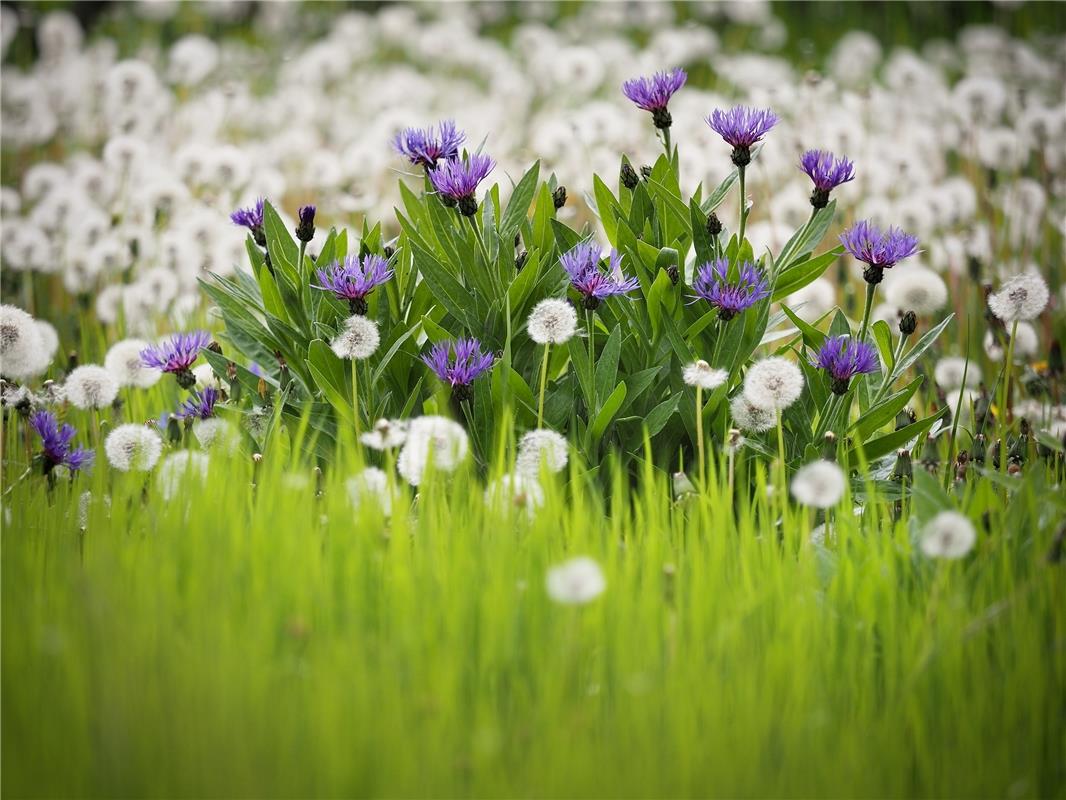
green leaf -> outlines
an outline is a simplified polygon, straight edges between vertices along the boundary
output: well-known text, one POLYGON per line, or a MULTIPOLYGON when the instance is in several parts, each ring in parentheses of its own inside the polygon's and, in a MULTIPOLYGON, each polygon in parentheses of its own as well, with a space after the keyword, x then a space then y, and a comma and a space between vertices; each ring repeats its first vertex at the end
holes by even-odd
MULTIPOLYGON (((351 417, 354 412, 349 389, 350 381, 346 379, 345 366, 341 359, 336 356, 325 341, 321 339, 315 339, 309 345, 307 355, 308 366, 325 398, 340 414, 351 417)), ((350 366, 355 369, 355 361, 350 366)))
POLYGON ((436 298, 452 316, 472 332, 480 329, 476 315, 476 308, 474 299, 467 289, 460 284, 445 267, 441 265, 435 257, 417 245, 411 244, 416 268, 433 291, 436 298))
POLYGON ((832 200, 823 208, 818 210, 809 221, 793 235, 782 249, 777 259, 777 265, 782 274, 801 261, 814 250, 817 245, 823 238, 835 215, 836 201, 832 200))
MULTIPOLYGON (((895 451, 903 447, 913 440, 924 438, 933 425, 947 414, 949 409, 944 407, 932 415, 891 433, 861 445, 866 461, 871 462, 895 451)), ((848 463, 857 463, 857 450, 860 445, 856 443, 848 452, 848 463)))
POLYGON ((891 330, 886 322, 882 320, 876 320, 871 327, 871 331, 881 356, 882 362, 889 371, 889 375, 894 366, 894 355, 892 344, 891 330))
POLYGON ((536 191, 540 164, 538 159, 523 176, 513 190, 499 227, 501 240, 505 241, 512 238, 526 220, 529 208, 536 191))
POLYGON ((738 172, 735 168, 708 196, 700 206, 702 212, 705 217, 713 211, 723 202, 729 191, 738 180, 739 176, 738 172))
POLYGON ((676 394, 659 404, 649 412, 645 419, 645 423, 649 437, 656 436, 665 426, 676 410, 681 396, 680 394, 676 394))
POLYGON ((923 378, 919 376, 903 389, 883 399, 864 413, 853 423, 852 428, 857 432, 860 439, 864 442, 871 435, 884 425, 895 419, 897 414, 906 406, 923 382, 923 378))
POLYGON ((950 314, 935 327, 922 336, 915 345, 902 356, 899 362, 892 371, 892 381, 901 375, 921 357, 936 340, 954 317, 954 313, 950 314))
POLYGON ((594 174, 593 179, 594 197, 599 218, 604 228, 608 240, 612 246, 617 247, 616 235, 619 218, 624 218, 624 211, 615 196, 598 175, 594 174))
POLYGON ((590 414, 596 406, 595 395, 595 384, 592 366, 589 359, 584 340, 574 337, 567 343, 570 355, 586 406, 590 414))
POLYGON ((596 416, 591 427, 591 436, 594 441, 599 441, 621 406, 625 399, 628 390, 624 381, 617 385, 596 416))
POLYGON ((816 329, 793 312, 786 305, 782 305, 781 309, 796 326, 801 332, 805 346, 815 351, 819 350, 823 345, 827 336, 816 329))
POLYGON ((823 254, 798 263, 780 273, 774 285, 772 300, 776 301, 789 295, 808 285, 821 276, 831 264, 835 262, 843 252, 843 247, 839 246, 823 254))
POLYGON ((606 342, 597 359, 595 366, 595 384, 597 397, 606 397, 607 393, 616 382, 622 342, 622 325, 616 325, 611 331, 606 342))
POLYGON ((561 252, 565 252, 571 249, 581 241, 580 235, 553 217, 550 221, 558 245, 561 252))

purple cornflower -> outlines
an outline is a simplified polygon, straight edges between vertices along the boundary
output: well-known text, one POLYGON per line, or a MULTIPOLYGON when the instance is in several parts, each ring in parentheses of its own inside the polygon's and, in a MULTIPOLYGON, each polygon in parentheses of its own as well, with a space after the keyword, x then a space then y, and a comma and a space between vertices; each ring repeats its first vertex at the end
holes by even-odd
POLYGON ((770 109, 759 109, 743 106, 736 106, 726 111, 716 108, 706 120, 708 125, 733 147, 732 162, 740 169, 751 162, 750 148, 762 139, 779 121, 779 117, 770 109))
POLYGON ((884 231, 868 220, 861 220, 840 234, 839 240, 853 257, 867 265, 863 274, 864 280, 873 286, 882 281, 884 270, 892 267, 900 261, 918 252, 918 237, 907 234, 898 228, 890 228, 884 231))
POLYGON ((427 173, 431 182, 445 204, 451 206, 458 204, 459 211, 464 215, 470 217, 478 210, 475 195, 478 185, 495 166, 495 162, 487 155, 475 153, 464 160, 455 159, 444 161, 427 173))
POLYGON ((30 424, 42 440, 42 462, 44 474, 51 476, 52 470, 59 465, 67 467, 72 473, 91 466, 95 455, 91 450, 84 448, 72 448, 71 444, 76 432, 75 428, 69 424, 59 425, 55 415, 47 411, 37 411, 30 419, 30 424))
POLYGON ((192 398, 180 404, 174 416, 180 419, 199 419, 204 420, 214 416, 214 408, 220 396, 219 391, 213 387, 207 387, 202 392, 194 393, 192 398))
POLYGON ((801 156, 800 167, 812 180, 814 187, 810 200, 813 207, 817 209, 824 208, 828 203, 831 190, 844 183, 854 180, 854 163, 845 157, 835 158, 831 152, 819 150, 808 150, 801 156))
POLYGON ((481 351, 481 344, 476 338, 460 338, 453 341, 444 341, 433 346, 429 354, 422 356, 422 360, 437 376, 440 380, 451 385, 454 397, 458 401, 468 400, 472 395, 471 384, 480 375, 492 367, 495 357, 490 353, 486 354, 481 351))
POLYGON ((247 228, 251 233, 258 246, 265 246, 265 235, 263 230, 264 216, 264 198, 258 198, 254 206, 239 208, 230 214, 230 219, 233 224, 247 228))
POLYGON ((723 257, 713 262, 707 262, 699 268, 693 287, 696 295, 719 309, 719 319, 727 321, 769 296, 770 292, 768 280, 762 270, 758 269, 753 263, 745 261, 739 265, 739 276, 731 282, 728 277, 729 261, 723 257))
POLYGON ((459 148, 465 140, 465 134, 457 129, 453 120, 445 120, 438 123, 436 135, 432 126, 424 129, 414 128, 407 128, 399 132, 393 140, 393 147, 401 155, 405 156, 412 164, 421 166, 428 171, 436 167, 439 160, 452 160, 458 157, 459 148))
POLYGON ((150 345, 141 351, 140 356, 143 365, 174 374, 180 386, 187 389, 196 384, 190 368, 196 360, 200 351, 210 344, 210 335, 205 331, 194 331, 189 333, 179 333, 158 345, 150 345))
POLYGON ((368 253, 361 260, 358 255, 348 255, 342 263, 335 260, 326 270, 318 269, 316 273, 321 285, 314 287, 333 292, 338 299, 347 301, 352 314, 366 315, 368 307, 366 297, 375 288, 391 279, 394 273, 388 266, 386 260, 380 256, 368 253))
POLYGON ((300 207, 298 211, 298 223, 295 229, 295 233, 298 239, 302 242, 309 242, 313 239, 315 232, 315 224, 316 206, 312 204, 308 204, 300 207))
POLYGON ((560 261, 568 275, 572 287, 584 297, 583 304, 586 309, 595 310, 604 299, 613 295, 623 295, 638 288, 640 283, 635 277, 626 279, 621 269, 621 256, 617 251, 611 250, 605 270, 599 246, 590 240, 578 244, 561 256, 560 261))
POLYGON ((850 379, 856 375, 875 372, 879 369, 878 357, 873 347, 850 336, 828 336, 811 363, 814 367, 824 370, 829 374, 832 391, 839 396, 847 392, 850 379))
POLYGON ((672 118, 667 108, 670 99, 686 82, 687 74, 682 68, 676 68, 670 72, 658 72, 649 78, 641 77, 625 81, 622 86, 622 93, 640 108, 652 113, 654 126, 661 129, 669 128, 672 123, 672 118))

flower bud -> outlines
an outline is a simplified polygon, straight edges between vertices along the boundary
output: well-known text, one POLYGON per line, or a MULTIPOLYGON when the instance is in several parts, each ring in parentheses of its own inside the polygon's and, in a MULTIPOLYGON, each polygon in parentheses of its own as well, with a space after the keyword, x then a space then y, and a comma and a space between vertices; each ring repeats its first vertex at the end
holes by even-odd
POLYGON ((625 188, 632 190, 636 187, 639 179, 633 167, 627 162, 622 164, 620 172, 620 181, 625 188))
POLYGON ((910 452, 904 449, 897 451, 897 457, 890 480, 897 482, 913 479, 913 470, 910 452))
POLYGON ((559 185, 552 194, 552 198, 555 210, 559 210, 565 205, 567 198, 567 191, 565 186, 559 185))
POLYGON ((714 212, 712 212, 707 215, 706 222, 706 230, 709 236, 713 238, 721 234, 723 227, 722 223, 714 212))
POLYGON ((295 229, 296 237, 301 241, 306 243, 313 239, 315 232, 315 227, 314 223, 316 211, 316 207, 311 204, 299 208, 298 214, 299 222, 295 229))
POLYGON ((899 331, 904 336, 909 336, 915 332, 917 323, 916 314, 912 311, 908 311, 900 317, 899 326, 899 331))

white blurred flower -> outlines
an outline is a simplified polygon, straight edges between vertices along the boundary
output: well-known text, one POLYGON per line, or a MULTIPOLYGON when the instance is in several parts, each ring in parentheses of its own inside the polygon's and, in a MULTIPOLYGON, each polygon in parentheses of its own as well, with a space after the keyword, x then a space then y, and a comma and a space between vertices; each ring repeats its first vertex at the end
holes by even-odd
POLYGON ((346 481, 346 486, 350 502, 356 510, 361 509, 365 504, 369 503, 378 507, 386 517, 391 516, 392 506, 392 496, 389 486, 388 477, 385 472, 376 467, 367 467, 346 481))
POLYGON ((149 388, 159 381, 162 376, 162 371, 144 365, 140 355, 141 351, 149 346, 149 342, 139 339, 127 339, 115 343, 108 351, 104 360, 104 366, 114 377, 120 386, 130 386, 138 388, 149 388))
POLYGON ((568 462, 569 447, 566 438, 554 431, 547 429, 536 429, 523 435, 519 442, 515 468, 516 472, 533 477, 539 476, 542 464, 551 473, 557 473, 564 469, 568 462))
POLYGON ((802 504, 822 509, 834 507, 843 496, 846 485, 846 477, 842 469, 835 463, 825 460, 818 460, 801 467, 793 477, 790 488, 794 498, 802 504))
POLYGON ((776 415, 773 410, 754 403, 742 392, 732 400, 730 406, 731 414, 734 422, 738 428, 744 431, 757 433, 766 431, 776 426, 776 415))
MULTIPOLYGON (((1039 339, 1035 328, 1029 322, 1018 322, 1013 347, 1013 357, 1016 362, 1023 362, 1037 354, 1039 350, 1039 339)), ((1004 351, 993 332, 989 329, 984 336, 983 343, 986 354, 991 361, 999 362, 1004 359, 1004 351)))
POLYGON ((1037 273, 1024 273, 1016 276, 1004 282, 1000 289, 989 296, 988 305, 994 315, 1005 322, 1036 319, 1047 305, 1049 300, 1049 291, 1046 281, 1037 273))
POLYGON ((517 472, 506 474, 490 483, 485 492, 485 503, 497 513, 507 515, 512 509, 523 512, 531 520, 544 502, 544 493, 536 477, 517 472))
POLYGON ((331 343, 332 350, 340 358, 351 360, 362 360, 371 356, 377 349, 380 343, 380 335, 377 323, 364 316, 356 314, 348 318, 341 330, 331 343))
POLYGON ((967 367, 966 359, 961 357, 944 357, 938 360, 934 368, 934 378, 938 386, 947 391, 960 388, 963 384, 963 376, 965 371, 966 385, 970 387, 975 387, 979 385, 983 376, 979 365, 971 360, 967 367))
POLYGON ((164 458, 160 464, 157 473, 157 482, 163 501, 173 500, 187 482, 201 488, 207 478, 210 464, 210 459, 205 453, 188 450, 182 450, 173 453, 164 458))
POLYGON ((426 470, 432 465, 433 470, 446 473, 453 472, 466 456, 469 450, 469 441, 465 430, 457 423, 444 417, 427 415, 410 420, 407 438, 398 457, 397 468, 401 476, 413 486, 418 486, 422 481, 426 470))
POLYGON ((153 430, 143 425, 131 424, 123 424, 113 429, 105 439, 104 447, 107 458, 112 467, 122 472, 137 471, 150 471, 157 463, 162 452, 163 443, 159 435, 153 430))
POLYGON ((919 266, 908 266, 898 269, 892 270, 885 282, 885 298, 888 304, 904 311, 912 311, 919 316, 928 316, 941 309, 946 304, 948 296, 947 286, 939 275, 929 269, 919 266))
POLYGON ((11 305, 1 305, 0 310, 0 372, 11 378, 22 379, 38 375, 46 370, 51 360, 46 343, 42 338, 41 331, 33 317, 21 309, 11 305))
POLYGON ((971 551, 976 541, 976 530, 967 516, 954 511, 942 511, 929 520, 922 528, 920 546, 923 554, 931 558, 957 559, 965 556, 971 551))
POLYGON ((558 603, 570 605, 586 604, 594 600, 606 590, 606 579, 597 562, 587 557, 577 557, 549 569, 546 578, 546 587, 549 597, 558 603))
POLYGON ((804 380, 802 372, 798 366, 790 360, 777 356, 772 356, 757 361, 748 369, 744 384, 744 396, 752 403, 760 405, 773 411, 784 410, 798 399, 804 387, 804 380))
POLYGON ((725 370, 713 368, 705 360, 698 360, 683 367, 683 380, 688 385, 711 391, 723 385, 729 379, 729 373, 725 370))

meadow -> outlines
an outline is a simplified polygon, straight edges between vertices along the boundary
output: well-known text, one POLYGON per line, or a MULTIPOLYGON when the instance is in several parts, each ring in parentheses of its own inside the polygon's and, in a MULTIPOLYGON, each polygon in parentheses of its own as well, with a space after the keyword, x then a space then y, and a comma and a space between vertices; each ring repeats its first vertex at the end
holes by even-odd
POLYGON ((444 5, 117 3, 92 20, 37 3, 3 7, 0 515, 2 792, 10 797, 1066 797, 1066 406, 1063 402, 1066 21, 1053 5, 961 4, 954 8, 843 5, 833 36, 789 3, 444 5))

